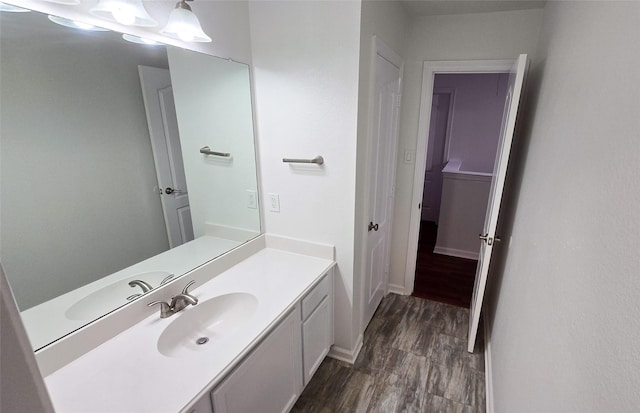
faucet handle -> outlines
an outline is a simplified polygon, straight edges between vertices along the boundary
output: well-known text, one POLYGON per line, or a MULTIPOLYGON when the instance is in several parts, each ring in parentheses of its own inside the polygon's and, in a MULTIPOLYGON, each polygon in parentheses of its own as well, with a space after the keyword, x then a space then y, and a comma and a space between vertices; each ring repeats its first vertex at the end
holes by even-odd
POLYGON ((192 280, 183 288, 182 293, 183 294, 189 294, 188 291, 188 289, 197 281, 193 280, 192 280))
POLYGON ((174 311, 169 304, 163 301, 154 301, 147 304, 148 307, 152 307, 154 305, 160 304, 161 307, 160 312, 160 316, 161 318, 165 318, 169 317, 173 315, 174 311))

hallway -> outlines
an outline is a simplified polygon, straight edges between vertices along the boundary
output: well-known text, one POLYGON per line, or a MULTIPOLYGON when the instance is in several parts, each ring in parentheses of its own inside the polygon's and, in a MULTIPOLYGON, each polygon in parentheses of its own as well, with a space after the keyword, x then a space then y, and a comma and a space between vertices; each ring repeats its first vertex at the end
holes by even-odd
POLYGON ((477 261, 433 253, 436 241, 438 227, 433 222, 421 221, 420 234, 413 296, 432 300, 461 307, 469 308, 473 290, 477 261))

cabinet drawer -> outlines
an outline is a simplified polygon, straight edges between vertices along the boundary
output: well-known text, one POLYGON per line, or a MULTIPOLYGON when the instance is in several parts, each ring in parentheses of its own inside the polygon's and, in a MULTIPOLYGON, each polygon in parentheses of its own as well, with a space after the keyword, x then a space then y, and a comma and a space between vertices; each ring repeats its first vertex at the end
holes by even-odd
POLYGON ((330 271, 325 274, 323 279, 302 299, 302 320, 306 320, 313 312, 326 296, 330 294, 332 287, 332 271, 330 271))

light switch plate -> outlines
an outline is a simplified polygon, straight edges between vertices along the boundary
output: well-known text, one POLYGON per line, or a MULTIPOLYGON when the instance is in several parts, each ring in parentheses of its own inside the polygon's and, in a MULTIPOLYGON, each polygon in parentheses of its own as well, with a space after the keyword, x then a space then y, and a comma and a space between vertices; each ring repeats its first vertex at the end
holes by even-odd
POLYGON ((269 193, 268 195, 269 199, 269 203, 270 211, 273 212, 280 212, 279 194, 275 193, 269 193))
POLYGON ((410 164, 411 162, 412 164, 415 158, 415 152, 411 150, 405 150, 404 155, 404 163, 410 164))
POLYGON ((247 196, 247 207, 253 209, 257 209, 257 192, 254 190, 246 190, 247 196))

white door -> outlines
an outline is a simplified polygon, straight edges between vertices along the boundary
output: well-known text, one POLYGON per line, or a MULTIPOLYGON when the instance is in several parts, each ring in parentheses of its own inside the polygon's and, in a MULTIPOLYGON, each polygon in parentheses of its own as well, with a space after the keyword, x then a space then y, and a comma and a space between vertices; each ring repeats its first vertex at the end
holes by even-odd
POLYGON ((375 37, 375 57, 373 78, 375 82, 372 96, 374 100, 374 108, 371 127, 371 144, 369 178, 369 220, 367 242, 367 258, 364 288, 365 288, 363 319, 363 327, 368 324, 386 292, 389 272, 391 227, 393 210, 399 113, 400 109, 402 61, 399 56, 381 41, 375 37))
POLYGON ((161 199, 170 246, 172 248, 194 239, 194 234, 191 216, 181 149, 174 101, 169 70, 151 67, 139 66, 139 72, 157 176, 161 199))
POLYGON ((496 240, 496 230, 500 206, 506 175, 518 108, 527 67, 527 55, 522 54, 511 68, 503 118, 494 167, 489 198, 483 231, 481 235, 481 246, 470 311, 468 342, 468 351, 473 352, 475 345, 483 299, 487 280, 488 271, 492 253, 496 240))
POLYGON ((431 121, 432 127, 429 128, 428 149, 425 176, 423 204, 422 209, 422 219, 428 221, 438 223, 440 208, 443 181, 442 170, 446 162, 445 151, 451 95, 448 93, 434 93, 432 102, 431 121))

